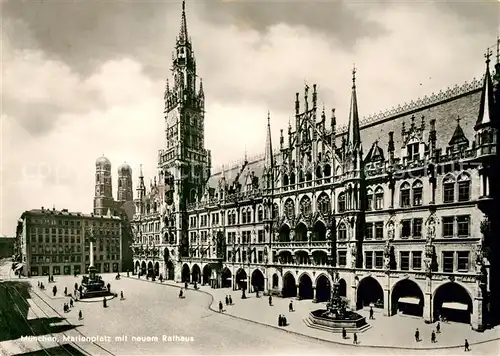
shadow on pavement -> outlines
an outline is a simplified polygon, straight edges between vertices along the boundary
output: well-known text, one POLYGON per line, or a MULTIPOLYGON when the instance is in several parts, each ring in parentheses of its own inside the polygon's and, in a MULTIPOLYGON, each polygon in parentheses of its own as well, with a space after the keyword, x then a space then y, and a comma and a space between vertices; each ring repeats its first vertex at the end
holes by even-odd
POLYGON ((54 333, 58 333, 75 328, 76 326, 66 324, 60 325, 56 325, 66 320, 66 319, 58 317, 44 317, 33 319, 28 319, 28 314, 30 307, 28 300, 30 296, 29 292, 31 288, 30 283, 23 281, 5 281, 0 283, 0 341, 12 340, 17 339, 23 336, 39 336, 54 333))

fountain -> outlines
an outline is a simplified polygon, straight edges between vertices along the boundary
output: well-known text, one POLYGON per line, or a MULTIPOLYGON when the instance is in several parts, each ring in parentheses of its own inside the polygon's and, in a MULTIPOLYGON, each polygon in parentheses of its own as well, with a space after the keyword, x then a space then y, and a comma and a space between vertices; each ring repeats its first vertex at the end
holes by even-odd
POLYGON ((357 313, 347 309, 347 303, 340 295, 339 291, 340 285, 338 272, 333 281, 331 296, 326 306, 326 309, 319 309, 311 312, 305 322, 307 326, 332 332, 340 332, 344 329, 348 332, 362 332, 370 328, 370 325, 366 322, 366 318, 357 313))
POLYGON ((87 234, 90 244, 90 260, 88 272, 89 274, 82 277, 81 287, 80 294, 80 299, 96 297, 111 296, 112 294, 107 288, 102 278, 98 273, 94 265, 93 245, 96 240, 93 234, 92 229, 89 229, 87 234))

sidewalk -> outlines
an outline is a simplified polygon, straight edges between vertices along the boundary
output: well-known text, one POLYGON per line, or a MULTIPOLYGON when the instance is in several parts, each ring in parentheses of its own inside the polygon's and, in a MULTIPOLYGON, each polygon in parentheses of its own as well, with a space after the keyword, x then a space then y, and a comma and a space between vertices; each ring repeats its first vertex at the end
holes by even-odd
MULTIPOLYGON (((247 299, 241 299, 241 291, 234 291, 230 288, 214 289, 207 286, 202 286, 196 291, 191 284, 185 293, 187 297, 190 293, 203 292, 211 295, 213 299, 210 309, 218 313, 220 300, 223 304, 225 314, 235 317, 296 333, 314 338, 342 344, 352 345, 352 334, 345 341, 340 334, 333 333, 308 327, 304 322, 310 311, 318 309, 326 309, 325 303, 314 303, 310 300, 304 300, 300 301, 293 298, 281 298, 273 297, 273 306, 269 306, 267 295, 256 298, 255 293, 247 294, 247 299), (278 327, 278 314, 284 314, 290 324, 286 327, 278 327), (225 295, 231 295, 233 302, 232 306, 225 306, 225 295), (288 305, 291 300, 294 306, 295 312, 288 312, 288 305)), ((375 320, 368 320, 369 314, 368 310, 361 310, 357 312, 365 317, 372 328, 358 334, 358 345, 368 347, 414 349, 441 349, 463 347, 463 343, 466 338, 470 345, 480 344, 500 339, 500 331, 499 327, 480 333, 472 330, 469 325, 457 323, 441 323, 441 333, 437 334, 437 342, 433 344, 430 340, 431 333, 435 328, 435 324, 425 324, 422 318, 396 315, 391 317, 387 317, 375 312, 375 320), (421 341, 417 343, 414 338, 415 329, 419 328, 421 341)), ((181 288, 184 284, 164 280, 163 284, 181 288)), ((149 283, 161 283, 156 281, 149 283)), ((140 279, 145 282, 144 278, 140 279)))

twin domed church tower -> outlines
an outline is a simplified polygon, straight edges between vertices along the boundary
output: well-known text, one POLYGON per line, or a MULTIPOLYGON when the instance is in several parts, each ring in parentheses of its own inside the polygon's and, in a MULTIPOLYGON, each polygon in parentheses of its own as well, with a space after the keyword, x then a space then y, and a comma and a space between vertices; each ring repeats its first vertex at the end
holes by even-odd
MULTIPOLYGON (((125 212, 131 209, 127 209, 126 206, 131 206, 133 209, 132 169, 128 164, 124 163, 118 167, 118 179, 117 200, 114 199, 112 191, 112 168, 111 163, 106 157, 102 156, 96 160, 94 208, 94 215, 106 215, 117 216, 121 214, 120 210, 125 208, 125 212)), ((127 213, 127 216, 131 219, 133 215, 133 210, 131 214, 127 213)))

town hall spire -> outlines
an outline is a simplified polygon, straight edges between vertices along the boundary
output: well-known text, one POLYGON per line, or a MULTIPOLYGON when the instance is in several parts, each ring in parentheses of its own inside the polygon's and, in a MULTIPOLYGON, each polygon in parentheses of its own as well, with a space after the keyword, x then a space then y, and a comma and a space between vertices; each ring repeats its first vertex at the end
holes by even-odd
POLYGON ((187 24, 185 8, 185 0, 183 0, 182 3, 182 9, 181 20, 179 38, 179 42, 184 42, 189 41, 187 29, 187 24))
POLYGON ((357 98, 356 89, 356 79, 355 75, 356 73, 356 69, 354 65, 352 72, 352 89, 349 118, 347 144, 348 148, 352 150, 358 147, 361 141, 360 138, 359 117, 358 112, 357 98))

